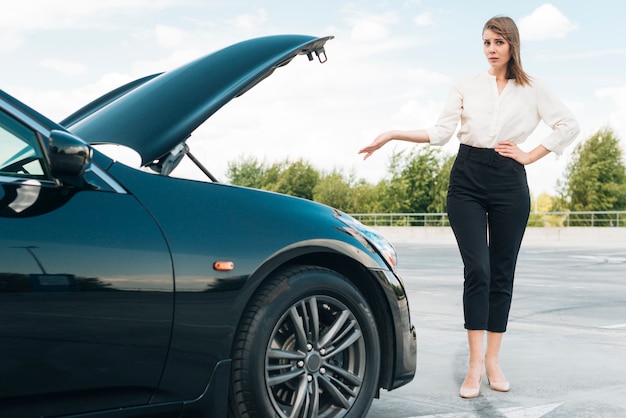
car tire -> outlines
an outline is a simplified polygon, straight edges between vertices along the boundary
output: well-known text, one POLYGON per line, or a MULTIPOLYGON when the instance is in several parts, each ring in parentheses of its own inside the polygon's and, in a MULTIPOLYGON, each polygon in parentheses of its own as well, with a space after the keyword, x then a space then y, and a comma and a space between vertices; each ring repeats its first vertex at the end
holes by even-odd
POLYGON ((325 268, 298 265, 282 271, 262 286, 252 299, 243 317, 235 338, 232 363, 232 382, 230 394, 230 415, 234 417, 305 417, 364 418, 377 391, 380 363, 380 345, 376 324, 367 302, 358 289, 343 276, 325 268))

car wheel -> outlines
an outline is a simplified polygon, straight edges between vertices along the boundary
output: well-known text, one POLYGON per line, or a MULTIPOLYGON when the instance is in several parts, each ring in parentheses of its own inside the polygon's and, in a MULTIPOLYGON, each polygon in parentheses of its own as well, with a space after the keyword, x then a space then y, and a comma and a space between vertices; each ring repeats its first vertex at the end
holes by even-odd
POLYGON ((331 270, 315 267, 295 267, 282 272, 261 287, 249 305, 237 332, 233 353, 230 413, 236 417, 329 417, 362 418, 368 410, 377 389, 380 363, 380 349, 376 325, 366 300, 354 285, 341 275, 331 270))

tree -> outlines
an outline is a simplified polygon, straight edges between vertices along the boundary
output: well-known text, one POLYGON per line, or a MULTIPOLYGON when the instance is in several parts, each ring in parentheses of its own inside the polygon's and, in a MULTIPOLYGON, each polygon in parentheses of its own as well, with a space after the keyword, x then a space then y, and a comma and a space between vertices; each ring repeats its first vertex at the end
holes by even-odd
POLYGON ((531 212, 549 212, 554 205, 553 201, 555 199, 549 194, 544 192, 540 194, 536 197, 533 196, 531 203, 531 212))
POLYGON ((231 184, 273 191, 312 200, 313 198, 313 190, 319 179, 320 175, 310 164, 301 159, 294 162, 289 161, 288 159, 268 166, 266 163, 260 163, 255 157, 241 157, 235 162, 229 163, 226 175, 231 184))
POLYGON ((335 170, 329 174, 323 175, 321 177, 313 190, 313 199, 318 202, 325 204, 346 212, 354 212, 355 208, 352 203, 352 197, 353 191, 348 181, 346 181, 342 173, 335 170))
POLYGON ((537 196, 531 195, 531 210, 528 222, 528 226, 539 227, 556 227, 563 226, 568 214, 559 214, 545 215, 544 212, 562 212, 564 211, 559 204, 564 200, 559 197, 554 197, 549 194, 544 192, 537 196))
POLYGON ((405 166, 401 173, 402 177, 406 179, 409 202, 409 212, 422 213, 428 212, 429 208, 433 202, 437 176, 441 170, 440 169, 438 154, 439 150, 431 147, 420 147, 417 152, 410 153, 407 157, 405 166))
POLYGON ((300 159, 292 163, 287 159, 283 164, 283 166, 278 168, 279 175, 277 181, 268 189, 276 192, 313 200, 313 191, 319 180, 320 175, 311 164, 300 159))
POLYGON ((445 206, 450 170, 455 157, 442 156, 440 149, 431 147, 420 147, 410 151, 394 152, 390 159, 389 171, 392 178, 384 180, 378 185, 381 190, 381 211, 390 213, 410 212, 414 213, 437 212, 445 212, 445 206))
POLYGON ((453 155, 444 157, 443 158, 440 168, 435 178, 434 186, 432 192, 432 200, 427 210, 432 213, 445 213, 447 210, 447 194, 449 185, 450 173, 456 157, 453 155))
POLYGON ((377 193, 380 197, 377 206, 380 209, 376 212, 389 213, 396 213, 409 212, 408 183, 406 179, 402 176, 403 164, 403 159, 404 153, 394 151, 390 157, 389 170, 392 178, 381 180, 376 186, 377 193))
POLYGON ((374 213, 379 211, 379 206, 378 189, 373 185, 362 179, 356 180, 354 173, 346 176, 336 169, 330 173, 321 175, 320 179, 315 187, 313 191, 313 200, 333 207, 347 213, 374 213))
POLYGON ((380 208, 381 196, 381 188, 371 184, 361 178, 355 184, 353 181, 352 190, 352 206, 353 208, 352 213, 377 213, 381 212, 380 208))
POLYGON ((626 209, 626 169, 623 158, 623 152, 620 146, 619 140, 611 129, 607 128, 597 132, 577 146, 566 170, 565 195, 568 200, 570 211, 613 211, 626 209))
POLYGON ((260 163, 255 157, 240 157, 234 162, 229 162, 227 168, 226 176, 232 184, 248 187, 259 188, 263 188, 264 185, 266 168, 264 163, 260 163))

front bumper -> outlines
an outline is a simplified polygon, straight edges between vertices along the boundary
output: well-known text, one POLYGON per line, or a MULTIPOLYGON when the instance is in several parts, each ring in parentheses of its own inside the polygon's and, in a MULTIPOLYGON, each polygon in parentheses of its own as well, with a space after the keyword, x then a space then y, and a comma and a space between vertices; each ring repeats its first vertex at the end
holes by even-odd
POLYGON ((394 272, 387 270, 381 270, 377 273, 384 275, 384 281, 390 285, 387 291, 387 296, 392 307, 392 319, 395 339, 394 350, 393 372, 387 390, 392 390, 408 383, 414 378, 417 365, 417 339, 415 327, 411 324, 409 304, 405 289, 400 278, 394 272))

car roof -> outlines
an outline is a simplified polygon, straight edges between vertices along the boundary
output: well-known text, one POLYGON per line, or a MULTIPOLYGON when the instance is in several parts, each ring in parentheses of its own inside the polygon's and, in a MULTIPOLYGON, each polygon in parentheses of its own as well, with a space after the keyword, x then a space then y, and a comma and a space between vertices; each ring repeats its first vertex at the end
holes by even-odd
POLYGON ((61 125, 90 143, 112 143, 124 145, 134 149, 141 155, 143 166, 160 158, 186 140, 193 131, 230 100, 241 95, 268 76, 277 68, 287 64, 298 55, 307 55, 311 61, 315 54, 322 63, 326 60, 324 45, 333 36, 317 37, 302 35, 277 35, 247 40, 217 51, 169 72, 147 76, 112 91, 85 106, 62 121, 61 125))

